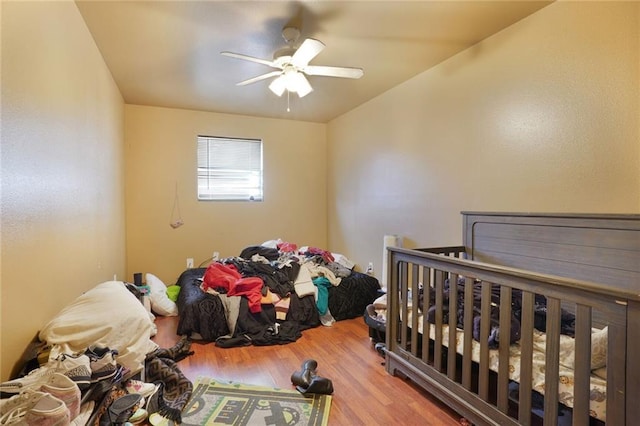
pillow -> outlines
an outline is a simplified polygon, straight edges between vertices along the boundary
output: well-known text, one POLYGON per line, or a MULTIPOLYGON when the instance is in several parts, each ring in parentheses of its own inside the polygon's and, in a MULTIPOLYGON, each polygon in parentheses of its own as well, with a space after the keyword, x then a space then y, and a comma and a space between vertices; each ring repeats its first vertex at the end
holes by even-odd
POLYGON ((149 314, 140 302, 125 286, 122 281, 109 281, 98 285, 82 294, 64 308, 39 331, 39 339, 52 346, 49 359, 54 359, 62 353, 69 354, 83 352, 90 346, 100 346, 118 350, 117 362, 133 372, 139 371, 143 368, 146 355, 159 347, 150 338, 154 331, 154 324, 150 319, 149 314))
POLYGON ((604 327, 603 329, 591 334, 591 370, 595 370, 604 367, 606 364, 607 353, 608 335, 608 327, 604 327))
POLYGON ((146 275, 146 283, 150 288, 150 292, 149 297, 152 311, 161 316, 178 316, 178 309, 176 303, 167 297, 167 287, 159 278, 152 274, 148 273, 146 275))
MULTIPOLYGON (((561 334, 559 342, 559 364, 569 369, 574 369, 575 338, 561 334)), ((546 353, 546 333, 534 329, 533 336, 533 346, 534 350, 544 354, 546 353)))

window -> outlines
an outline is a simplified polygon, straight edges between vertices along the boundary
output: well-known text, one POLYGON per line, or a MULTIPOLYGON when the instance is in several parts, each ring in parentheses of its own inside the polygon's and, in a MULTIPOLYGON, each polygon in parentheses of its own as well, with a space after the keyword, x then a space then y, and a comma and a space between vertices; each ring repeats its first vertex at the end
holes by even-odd
POLYGON ((217 137, 198 136, 197 149, 197 164, 198 200, 224 200, 263 201, 263 196, 262 140, 217 137))

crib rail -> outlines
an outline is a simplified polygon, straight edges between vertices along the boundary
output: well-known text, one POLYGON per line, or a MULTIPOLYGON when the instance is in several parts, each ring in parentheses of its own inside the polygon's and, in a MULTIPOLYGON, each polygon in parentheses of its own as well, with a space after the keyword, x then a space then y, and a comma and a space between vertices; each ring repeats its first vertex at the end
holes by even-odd
POLYGON ((409 250, 389 247, 387 342, 387 370, 392 374, 400 373, 406 375, 476 424, 516 424, 529 425, 541 420, 544 425, 557 425, 559 413, 559 361, 562 318, 569 313, 575 315, 574 391, 572 413, 573 425, 584 425, 594 421, 590 411, 591 385, 591 340, 594 317, 603 318, 608 329, 606 384, 606 423, 614 425, 633 424, 629 419, 640 419, 640 410, 637 403, 630 404, 631 397, 638 396, 638 367, 627 359, 628 350, 639 340, 639 296, 591 283, 465 260, 465 247, 455 246, 432 249, 409 250), (532 415, 532 364, 537 301, 546 300, 546 348, 544 360, 544 409, 541 418, 532 415), (510 350, 509 345, 515 312, 513 300, 517 302, 520 337, 518 341, 521 354, 517 397, 513 392, 514 381, 510 377, 510 350), (495 329, 487 318, 497 317, 497 332, 493 339, 498 341, 497 362, 490 366, 491 334, 495 329), (479 346, 479 359, 474 362, 472 354, 474 326, 479 346))

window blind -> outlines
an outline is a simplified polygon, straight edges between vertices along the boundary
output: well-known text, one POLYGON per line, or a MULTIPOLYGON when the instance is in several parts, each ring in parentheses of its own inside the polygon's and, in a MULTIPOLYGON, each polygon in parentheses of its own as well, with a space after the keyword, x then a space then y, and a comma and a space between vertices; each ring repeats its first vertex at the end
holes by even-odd
POLYGON ((197 162, 198 200, 218 200, 263 201, 263 191, 262 141, 254 139, 244 139, 206 136, 198 136, 197 147, 197 162))

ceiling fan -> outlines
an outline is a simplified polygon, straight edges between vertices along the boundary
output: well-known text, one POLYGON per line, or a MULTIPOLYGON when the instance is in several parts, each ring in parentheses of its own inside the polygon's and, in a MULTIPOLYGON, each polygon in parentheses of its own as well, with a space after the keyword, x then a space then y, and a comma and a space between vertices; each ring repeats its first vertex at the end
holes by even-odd
POLYGON ((286 91, 297 93, 299 97, 307 96, 313 89, 305 75, 311 76, 322 76, 357 79, 363 76, 363 70, 359 68, 309 65, 310 61, 318 55, 325 47, 323 42, 310 38, 305 39, 298 48, 294 46, 300 34, 299 29, 292 27, 285 27, 281 33, 287 43, 287 47, 277 50, 272 61, 226 51, 221 52, 222 55, 266 65, 277 70, 248 79, 236 84, 242 86, 277 76, 269 85, 269 89, 279 97, 286 91))

